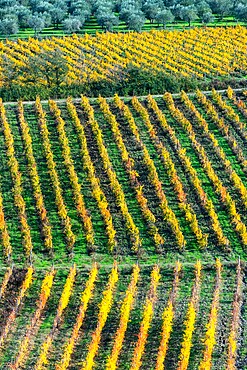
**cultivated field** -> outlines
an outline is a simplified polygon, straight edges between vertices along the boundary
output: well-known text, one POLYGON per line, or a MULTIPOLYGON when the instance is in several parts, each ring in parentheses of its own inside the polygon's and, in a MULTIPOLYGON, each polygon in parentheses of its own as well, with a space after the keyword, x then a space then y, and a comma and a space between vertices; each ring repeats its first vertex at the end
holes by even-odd
MULTIPOLYGON (((152 266, 139 268, 138 265, 118 269, 116 265, 99 268, 95 265, 82 270, 75 268, 43 271, 32 269, 9 269, 2 278, 0 314, 3 329, 0 337, 1 357, 0 363, 2 369, 93 369, 164 369, 216 369, 241 369, 245 369, 247 331, 244 325, 239 336, 241 306, 243 298, 243 271, 240 265, 232 264, 224 266, 217 260, 215 266, 201 265, 198 261, 195 266, 176 263, 174 271, 169 266, 165 267, 152 266), (236 347, 237 343, 242 344, 237 356, 236 347)), ((247 319, 246 304, 242 309, 242 321, 247 319)))
MULTIPOLYGON (((37 55, 42 57, 40 62, 42 65, 43 52, 51 53, 55 50, 60 50, 67 63, 68 69, 67 77, 62 84, 79 84, 103 80, 116 82, 116 78, 126 78, 124 73, 129 66, 154 73, 163 72, 174 75, 178 78, 193 76, 198 79, 209 78, 220 78, 224 76, 241 77, 245 76, 246 68, 246 53, 247 33, 246 28, 238 26, 225 28, 198 28, 181 31, 155 31, 138 33, 134 32, 125 34, 117 33, 109 33, 81 36, 75 35, 61 38, 55 37, 48 39, 38 40, 34 38, 23 40, 0 42, 0 54, 3 66, 1 70, 3 80, 6 80, 8 71, 3 62, 7 59, 18 68, 12 74, 12 82, 25 85, 28 83, 28 71, 30 59, 37 55), (24 68, 28 69, 20 78, 20 71, 24 68)), ((48 84, 44 74, 34 81, 30 80, 34 84, 48 84)))
POLYGON ((1 233, 0 306, 0 369, 116 369, 163 369, 163 363, 166 369, 246 369, 247 316, 245 287, 246 279, 247 217, 247 112, 246 91, 236 92, 229 88, 223 95, 215 91, 205 95, 200 90, 190 96, 183 92, 177 98, 166 92, 160 99, 152 97, 120 99, 116 94, 111 100, 102 98, 91 100, 84 96, 75 100, 41 102, 38 97, 34 103, 0 104, 0 229, 1 233))
POLYGON ((0 156, 2 169, 0 178, 1 202, 2 260, 18 263, 30 260, 39 265, 50 264, 51 259, 56 263, 67 263, 71 258, 76 262, 87 261, 92 253, 101 258, 121 257, 125 261, 139 259, 165 257, 167 261, 175 261, 178 256, 201 258, 213 262, 216 255, 229 259, 246 258, 247 232, 246 228, 247 188, 246 172, 247 164, 247 140, 245 94, 238 98, 229 87, 227 96, 222 96, 216 92, 207 97, 199 92, 191 98, 184 93, 175 102, 169 93, 157 101, 150 96, 140 102, 136 97, 127 103, 117 97, 108 103, 103 97, 93 104, 84 96, 80 102, 73 103, 71 99, 58 105, 53 101, 42 105, 38 98, 35 104, 0 106, 1 114, 0 156))

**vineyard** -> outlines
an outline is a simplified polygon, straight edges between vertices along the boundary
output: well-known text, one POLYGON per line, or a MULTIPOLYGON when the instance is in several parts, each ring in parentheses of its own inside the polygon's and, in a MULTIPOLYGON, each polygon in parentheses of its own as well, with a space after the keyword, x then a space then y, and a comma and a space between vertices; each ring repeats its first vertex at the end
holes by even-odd
POLYGON ((167 262, 175 262, 177 258, 197 257, 213 262, 215 255, 229 259, 246 258, 247 236, 247 182, 246 178, 247 162, 247 133, 246 120, 247 108, 244 94, 238 96, 229 88, 225 97, 214 91, 209 97, 200 92, 190 97, 183 91, 175 101, 169 92, 156 101, 151 95, 140 101, 135 97, 126 103, 116 95, 110 102, 101 97, 92 104, 85 96, 79 101, 73 101, 69 98, 66 103, 57 104, 53 99, 43 105, 38 97, 34 104, 0 105, 1 117, 0 149, 1 167, 0 183, 1 243, 1 261, 18 264, 29 261, 41 266, 50 265, 51 258, 56 263, 66 263, 72 260, 80 263, 89 261, 92 255, 99 260, 106 258, 110 261, 116 256, 127 262, 150 257, 154 261, 165 256, 167 262))
POLYGON ((49 85, 50 81, 46 78, 49 62, 46 67, 42 64, 43 52, 52 54, 56 50, 60 52, 67 65, 68 70, 63 85, 74 84, 78 85, 102 80, 111 81, 128 78, 125 72, 129 66, 154 73, 162 72, 179 77, 188 77, 192 76, 197 79, 217 78, 227 76, 244 77, 246 73, 246 54, 247 32, 245 27, 238 27, 194 29, 181 31, 155 31, 138 33, 134 32, 125 34, 117 33, 110 33, 80 36, 76 35, 61 38, 54 37, 40 41, 32 37, 27 40, 18 39, 17 42, 8 40, 0 43, 1 77, 1 86, 10 82, 25 87, 26 84, 49 85), (35 56, 40 58, 40 67, 45 72, 34 77, 29 75, 31 62, 35 56), (11 74, 8 70, 12 64, 11 74))
POLYGON ((247 212, 247 91, 237 92, 229 87, 225 93, 215 91, 205 94, 198 90, 193 94, 182 92, 176 98, 167 92, 161 97, 121 98, 117 95, 110 99, 68 98, 65 102, 50 100, 10 104, 0 103, 0 237, 1 243, 0 268, 0 369, 13 369, 108 369, 178 369, 226 369, 247 369, 246 288, 247 212))
POLYGON ((246 306, 243 305, 243 270, 240 264, 222 266, 218 259, 214 266, 204 266, 200 262, 186 267, 177 261, 174 269, 158 267, 157 265, 141 268, 137 265, 131 267, 119 269, 116 263, 111 267, 100 268, 95 264, 85 270, 78 270, 75 264, 69 269, 50 269, 45 272, 31 268, 18 270, 10 268, 2 276, 0 313, 2 328, 0 339, 1 349, 1 369, 8 369, 89 369, 165 369, 218 369, 244 369, 246 364, 246 346, 242 346, 237 358, 236 343, 246 343, 247 337, 246 325, 240 330, 240 312, 242 306, 242 317, 247 320, 246 306))

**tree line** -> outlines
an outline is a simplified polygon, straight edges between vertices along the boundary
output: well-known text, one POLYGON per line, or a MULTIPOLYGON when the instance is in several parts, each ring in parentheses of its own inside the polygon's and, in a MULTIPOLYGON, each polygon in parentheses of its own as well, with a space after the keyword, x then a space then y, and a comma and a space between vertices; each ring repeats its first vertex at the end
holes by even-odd
POLYGON ((124 21, 130 30, 140 31, 147 19, 152 23, 156 22, 165 28, 166 24, 179 20, 187 21, 190 26, 192 21, 199 19, 204 25, 214 21, 216 15, 221 19, 226 16, 233 16, 238 20, 243 21, 247 21, 247 0, 156 0, 48 0, 0 0, 0 34, 7 36, 18 33, 20 29, 30 28, 34 30, 36 36, 44 29, 48 27, 53 27, 57 30, 62 25, 63 30, 67 33, 73 33, 82 31, 85 26, 85 22, 93 15, 96 19, 97 23, 106 31, 111 31, 115 25, 117 27, 120 21, 124 21))

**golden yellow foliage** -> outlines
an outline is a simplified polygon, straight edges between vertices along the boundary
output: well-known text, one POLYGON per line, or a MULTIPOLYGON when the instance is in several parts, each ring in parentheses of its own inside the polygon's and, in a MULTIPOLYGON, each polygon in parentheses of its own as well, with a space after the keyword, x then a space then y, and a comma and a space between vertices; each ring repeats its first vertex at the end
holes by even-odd
POLYGON ((50 349, 52 345, 52 343, 57 327, 58 326, 63 313, 69 302, 69 299, 72 293, 74 281, 75 281, 76 271, 76 265, 74 264, 71 268, 66 280, 59 302, 56 315, 54 319, 53 326, 50 332, 44 341, 43 341, 39 355, 39 356, 34 367, 35 370, 42 370, 47 363, 48 365, 48 354, 50 349))
POLYGON ((79 313, 77 316, 76 322, 73 328, 72 334, 68 340, 64 349, 62 357, 59 363, 56 364, 56 370, 65 370, 68 368, 70 361, 79 333, 79 331, 82 325, 88 305, 89 301, 92 296, 95 282, 98 273, 98 269, 96 264, 94 264, 91 271, 81 298, 81 304, 79 308, 79 313))
POLYGON ((81 370, 91 370, 94 365, 94 360, 95 356, 98 351, 98 349, 101 337, 101 333, 104 327, 109 313, 112 305, 114 289, 118 279, 117 263, 114 263, 109 279, 106 290, 104 290, 103 294, 103 298, 100 304, 99 309, 97 326, 95 330, 92 335, 92 339, 90 344, 88 348, 88 353, 81 370))
MULTIPOLYGON (((153 73, 164 72, 186 77, 195 76, 200 79, 206 76, 218 75, 223 76, 236 71, 246 71, 247 65, 245 56, 246 52, 247 33, 245 27, 231 27, 198 28, 174 32, 165 30, 161 31, 153 30, 151 32, 113 33, 80 36, 76 35, 39 40, 32 38, 26 40, 18 39, 17 42, 8 40, 0 45, 0 56, 4 55, 19 68, 27 65, 30 56, 41 55, 45 51, 60 50, 67 63, 68 71, 65 83, 71 84, 98 81, 103 79, 110 81, 115 79, 122 75, 129 65, 148 71, 152 69, 153 73)), ((41 75, 36 83, 49 83, 41 75)), ((0 79, 1 86, 4 82, 4 69, 2 69, 0 79)), ((26 84, 20 76, 13 82, 26 84)))
POLYGON ((130 370, 137 370, 141 367, 142 361, 141 361, 145 346, 148 335, 148 331, 151 324, 152 319, 154 311, 154 306, 157 296, 157 289, 160 278, 160 270, 158 266, 155 266, 152 271, 151 276, 151 282, 150 287, 145 303, 143 310, 143 316, 138 336, 138 340, 135 346, 134 353, 133 355, 130 370))
POLYGON ((116 334, 112 351, 110 356, 108 357, 106 365, 106 370, 115 370, 117 367, 117 362, 122 346, 130 315, 131 310, 133 305, 136 288, 137 283, 139 275, 139 269, 138 265, 135 265, 131 280, 123 302, 121 308, 121 314, 119 326, 116 334))
POLYGON ((22 340, 18 352, 17 357, 15 361, 11 366, 11 370, 17 370, 24 365, 26 359, 29 351, 30 345, 30 340, 34 335, 38 328, 41 323, 40 319, 42 312, 44 309, 47 301, 50 295, 51 290, 55 273, 54 267, 46 275, 42 283, 40 295, 37 304, 37 308, 31 320, 31 322, 27 329, 25 336, 22 340))

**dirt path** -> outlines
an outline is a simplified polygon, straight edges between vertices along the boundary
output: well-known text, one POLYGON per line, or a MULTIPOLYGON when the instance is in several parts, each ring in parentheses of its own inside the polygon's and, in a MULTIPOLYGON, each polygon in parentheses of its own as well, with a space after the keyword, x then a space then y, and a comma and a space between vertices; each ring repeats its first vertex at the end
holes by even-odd
MULTIPOLYGON (((132 99, 132 96, 121 96, 120 98, 125 100, 126 101, 132 99)), ((55 102, 60 103, 65 103, 66 101, 65 97, 64 99, 55 99, 55 102)), ((23 104, 28 105, 33 104, 36 102, 34 101, 23 101, 23 104)), ((4 102, 4 105, 15 105, 18 103, 16 102, 4 102)), ((240 88, 238 89, 233 89, 233 91, 238 92, 240 92, 246 90, 246 88, 240 88)), ((201 91, 206 95, 211 95, 212 93, 212 91, 210 90, 208 91, 201 91)), ((155 98, 162 98, 164 94, 160 94, 158 95, 151 95, 155 98)), ((215 90, 219 93, 224 93, 228 90, 224 89, 222 90, 215 90)), ((175 98, 180 96, 180 93, 175 93, 171 95, 175 98)), ((147 95, 142 95, 144 96, 137 96, 139 100, 140 99, 145 99, 147 95)), ((187 92, 188 96, 193 96, 197 93, 195 92, 190 92, 192 93, 188 93, 187 92)), ((80 98, 73 98, 73 101, 76 102, 80 102, 80 98)), ((41 100, 41 103, 44 104, 48 103, 48 100, 41 100)), ((112 97, 106 97, 107 102, 108 101, 110 101, 114 98, 112 97)), ((99 98, 89 98, 90 101, 95 101, 99 98)))

